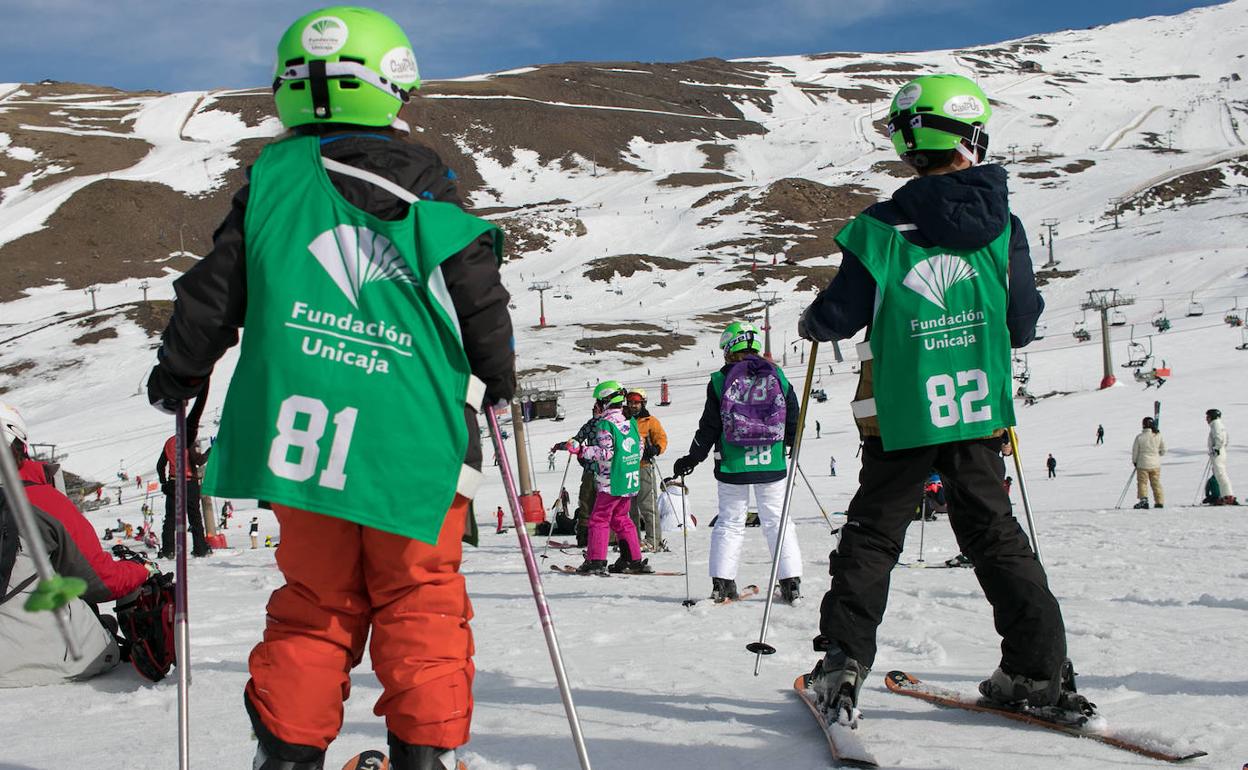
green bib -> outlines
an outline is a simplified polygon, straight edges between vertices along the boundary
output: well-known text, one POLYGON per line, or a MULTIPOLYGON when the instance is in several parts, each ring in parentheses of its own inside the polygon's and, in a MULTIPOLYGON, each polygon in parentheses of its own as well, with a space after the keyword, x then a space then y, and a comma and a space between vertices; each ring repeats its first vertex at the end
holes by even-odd
POLYGON ((605 429, 611 432, 615 448, 610 467, 610 487, 612 496, 635 496, 640 490, 641 443, 636 420, 629 418, 631 432, 626 436, 611 420, 599 420, 599 430, 605 429))
MULTIPOLYGON (((747 447, 730 444, 723 436, 722 432, 718 443, 720 456, 718 469, 721 473, 731 474, 764 471, 786 471, 786 461, 783 440, 767 446, 747 447)), ((721 370, 711 374, 711 383, 717 399, 722 399, 726 376, 721 370)), ((787 395, 790 386, 789 382, 778 365, 775 369, 781 385, 787 395)))
POLYGON ((895 450, 987 436, 997 429, 1014 425, 1009 333, 1006 322, 1010 225, 989 244, 977 250, 955 250, 938 247, 922 248, 909 243, 897 229, 871 217, 860 214, 837 235, 837 242, 857 255, 876 281, 878 292, 870 339, 875 410, 885 450, 895 450))
POLYGON ((418 201, 401 221, 384 221, 351 205, 336 191, 323 168, 318 137, 296 137, 266 146, 252 170, 244 229, 248 302, 239 361, 231 381, 205 476, 205 495, 262 499, 339 518, 435 544, 448 508, 461 485, 468 497, 476 477, 463 464, 468 437, 463 411, 473 382, 453 307, 438 265, 489 231, 501 250, 501 235, 494 226, 447 203, 418 201))

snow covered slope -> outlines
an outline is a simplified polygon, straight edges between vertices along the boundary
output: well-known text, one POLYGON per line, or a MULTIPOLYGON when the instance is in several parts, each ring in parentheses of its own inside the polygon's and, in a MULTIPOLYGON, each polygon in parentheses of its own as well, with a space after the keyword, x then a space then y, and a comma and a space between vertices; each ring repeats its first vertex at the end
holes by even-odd
MULTIPOLYGON (((473 197, 529 248, 503 269, 514 298, 520 368, 564 392, 568 421, 530 423, 542 494, 553 500, 563 467, 546 472, 542 449, 575 430, 595 380, 610 376, 657 392, 661 376, 672 386, 673 406, 657 410, 673 442, 660 467, 668 469, 693 434, 719 328, 734 314, 761 315, 756 289, 775 292, 772 348, 797 386, 804 384, 807 347, 795 344, 796 317, 838 261, 827 240, 842 218, 903 183, 879 125, 892 90, 922 69, 974 75, 994 99, 992 146, 1012 174, 1013 206, 1028 228, 1038 269, 1048 258, 1042 221, 1057 220, 1056 271, 1044 270, 1047 334, 1023 352, 1036 404, 1018 408, 1026 471, 1051 581, 1063 604, 1080 683, 1116 726, 1168 737, 1212 754, 1196 766, 1237 767, 1248 759, 1248 684, 1234 665, 1248 657, 1248 534, 1235 510, 1187 507, 1202 482, 1205 408, 1221 407, 1232 435, 1231 475, 1244 485, 1241 431, 1248 427, 1245 336, 1223 316, 1248 309, 1248 149, 1242 145, 1248 108, 1248 0, 1186 13, 957 51, 757 59, 654 74, 666 65, 597 64, 595 77, 621 79, 596 102, 549 93, 538 69, 434 86, 426 99, 432 118, 477 111, 495 119, 446 140, 471 164, 473 197), (1164 512, 1113 510, 1128 475, 1130 440, 1155 399, 1162 399, 1169 506, 1164 512), (1101 348, 1072 339, 1088 290, 1109 288, 1134 298, 1110 336, 1120 386, 1100 391, 1101 348), (619 123, 622 131, 565 158, 530 137, 489 144, 507 116, 526 116, 568 133, 619 123), (1174 373, 1164 388, 1145 390, 1124 367, 1132 336, 1174 373), (630 101, 635 84, 655 80, 680 89, 630 101), (1057 480, 1043 479, 1043 457, 1051 451, 1060 462, 1057 480), (546 328, 538 328, 538 281, 545 281, 546 328), (1162 311, 1173 324, 1163 335, 1150 324, 1162 311), (1097 424, 1106 427, 1106 445, 1092 445, 1097 424), (706 89, 702 106, 684 94, 706 89)), ((546 583, 595 762, 600 767, 827 767, 826 750, 800 704, 785 689, 809 665, 831 538, 811 496, 798 487, 793 509, 806 567, 807 605, 776 608, 770 639, 780 650, 755 679, 744 644, 757 636, 762 603, 683 609, 683 578, 582 579, 551 574, 546 583)), ((171 280, 206 243, 169 218, 143 247, 170 270, 109 263, 89 309, 90 244, 37 247, 77 270, 60 283, 24 282, 25 295, 0 304, 0 397, 21 407, 39 440, 57 444, 70 470, 104 483, 123 470, 149 476, 171 422, 148 407, 141 388, 156 342, 139 307, 139 275, 152 299, 169 300, 171 280)), ((25 144, 0 139, 5 188, 0 215, 4 247, 55 234, 59 215, 70 215, 88 171, 109 182, 159 181, 178 193, 228 195, 221 184, 243 145, 276 132, 262 117, 212 107, 244 95, 91 95, 90 126, 57 128, 108 143, 109 164, 60 180, 25 144), (108 107, 125 116, 111 129, 108 107)), ((478 707, 469 758, 474 769, 576 767, 514 538, 488 534, 487 513, 503 500, 493 478, 479 495, 485 545, 465 558, 477 614, 478 707)), ((137 733, 150 732, 133 766, 165 769, 174 763, 173 685, 142 685, 130 671, 120 670, 88 684, 0 693, 1 764, 33 768, 112 766, 116 751, 133 758, 137 733)), ((269 551, 237 550, 191 565, 196 755, 243 767, 252 749, 240 700, 247 651, 261 633, 266 594, 280 582, 269 551)), ((896 767, 1029 768, 1154 765, 1112 749, 896 698, 875 674, 864 693, 865 735, 885 764, 896 767)), ((928 680, 970 688, 998 659, 988 607, 968 570, 897 570, 876 669, 906 668, 928 680)), ((812 408, 824 436, 803 446, 803 463, 828 512, 843 511, 854 490, 856 437, 847 405, 854 388, 852 345, 849 362, 835 367, 822 349, 816 382, 830 397, 812 408), (834 454, 840 476, 825 475, 834 454)), ((370 709, 379 687, 367 672, 357 678, 337 759, 385 739, 370 709)), ((692 595, 707 595, 705 530, 689 539, 692 595)), ((924 532, 926 561, 943 560, 955 551, 947 524, 938 521, 924 532)), ((742 582, 765 582, 768 562, 760 536, 751 530, 742 582)), ((704 467, 692 478, 699 519, 713 515, 715 487, 704 467)), ((137 501, 95 514, 100 529, 118 516, 137 522, 137 501)), ((672 570, 683 565, 678 541, 654 562, 672 570)), ((0 111, 22 96, 16 84, 0 87, 0 111)), ((218 369, 217 405, 234 362, 230 355, 218 369)), ((580 561, 553 551, 542 564, 580 561)), ((1099 340, 1099 319, 1088 315, 1085 327, 1099 340)), ((917 559, 917 532, 903 560, 917 559)))

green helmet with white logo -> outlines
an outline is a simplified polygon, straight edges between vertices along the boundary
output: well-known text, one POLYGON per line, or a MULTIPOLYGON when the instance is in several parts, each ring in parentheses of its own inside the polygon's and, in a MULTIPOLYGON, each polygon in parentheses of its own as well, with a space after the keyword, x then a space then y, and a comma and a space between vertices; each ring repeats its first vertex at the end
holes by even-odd
POLYGON ((420 83, 417 65, 408 37, 395 22, 385 15, 371 9, 348 6, 330 6, 302 16, 287 29, 279 42, 273 87, 278 116, 286 128, 310 124, 342 123, 366 126, 393 126, 404 130, 408 127, 398 117, 400 109, 420 83))
POLYGON ((596 401, 609 406, 614 405, 623 404, 625 400, 627 392, 625 388, 619 381, 613 380, 607 380, 599 383, 594 389, 593 395, 596 401))
POLYGON ((729 324, 721 335, 719 344, 725 355, 745 350, 753 350, 757 352, 762 350, 762 344, 758 337, 758 330, 753 323, 737 321, 729 324))
POLYGON ((975 82, 961 75, 935 74, 920 77, 903 86, 894 97, 889 111, 887 128, 896 153, 920 168, 923 164, 913 163, 916 152, 954 150, 963 145, 975 151, 978 161, 986 156, 989 137, 985 130, 992 113, 988 98, 975 82))

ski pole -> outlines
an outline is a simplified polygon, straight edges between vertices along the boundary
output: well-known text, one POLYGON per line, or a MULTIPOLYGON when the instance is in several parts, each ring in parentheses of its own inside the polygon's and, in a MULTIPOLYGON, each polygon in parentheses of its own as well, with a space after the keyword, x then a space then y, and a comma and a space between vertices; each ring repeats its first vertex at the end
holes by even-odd
POLYGON ((927 519, 926 493, 924 493, 920 506, 921 524, 920 550, 919 552, 918 563, 924 563, 925 524, 927 519))
POLYGON ((835 532, 835 530, 825 509, 821 503, 811 483, 801 467, 795 463, 795 467, 802 478, 815 501, 828 526, 835 532))
POLYGON ((179 770, 189 769, 189 631, 187 617, 188 608, 186 535, 187 521, 186 509, 187 495, 186 483, 187 461, 187 418, 185 402, 178 401, 175 413, 175 475, 175 527, 176 575, 174 624, 176 663, 178 671, 178 708, 179 770))
POLYGON ((1129 488, 1132 479, 1136 474, 1135 470, 1132 470, 1129 475, 1116 504, 1114 509, 1120 509, 1122 506, 1129 488))
MULTIPOLYGON (((685 477, 681 476, 680 481, 682 487, 681 504, 682 533, 684 556, 684 566, 686 589, 686 598, 681 606, 692 607, 697 603, 691 597, 688 555, 688 541, 687 537, 688 523, 685 496, 685 477)), ((652 460, 660 478, 660 485, 664 476, 659 468, 656 460, 652 460)), ((670 493, 665 486, 662 493, 667 496, 669 506, 671 506, 671 500, 670 493)))
POLYGON ((29 612, 52 610, 60 633, 72 658, 77 661, 82 659, 82 652, 70 629, 68 603, 84 593, 87 587, 86 581, 77 577, 59 575, 54 570, 45 544, 25 493, 16 462, 8 445, 0 445, 0 479, 3 483, 3 491, 16 518, 19 533, 33 561, 38 581, 34 590, 25 603, 24 609, 29 612))
POLYGON ((1007 428, 1019 482, 1020 493, 1024 508, 1027 521, 1033 549, 1036 555, 1037 561, 1042 561, 1037 537, 1034 524, 1033 514, 1029 499, 1015 427, 1007 428))
MULTIPOLYGON (((790 512, 792 493, 797 473, 788 473, 776 543, 770 574, 763 617, 758 641, 747 644, 747 650, 756 654, 754 676, 759 676, 762 656, 776 653, 775 647, 765 643, 771 609, 774 601, 774 590, 777 582, 780 560, 790 512)), ((818 341, 812 341, 806 376, 791 456, 792 465, 797 469, 804 427, 815 371, 818 346, 818 341)))
MULTIPOLYGON (((569 452, 559 489, 558 499, 561 503, 563 499, 564 486, 572 458, 572 454, 569 452)), ((556 521, 552 523, 546 539, 541 558, 548 559, 548 552, 555 528, 554 523, 557 523, 558 517, 556 514, 556 521)))
POLYGON ((514 524, 552 664, 582 770, 590 770, 590 763, 584 739, 568 682, 553 621, 543 588, 532 546, 524 522, 515 481, 512 476, 510 461, 504 445, 493 405, 486 405, 485 412, 496 452, 508 502, 512 512, 514 524))
POLYGON ((1202 494, 1205 490, 1212 465, 1212 457, 1210 456, 1207 460, 1206 464, 1198 482, 1198 487, 1193 500, 1193 505, 1198 504, 1202 498, 1202 494))

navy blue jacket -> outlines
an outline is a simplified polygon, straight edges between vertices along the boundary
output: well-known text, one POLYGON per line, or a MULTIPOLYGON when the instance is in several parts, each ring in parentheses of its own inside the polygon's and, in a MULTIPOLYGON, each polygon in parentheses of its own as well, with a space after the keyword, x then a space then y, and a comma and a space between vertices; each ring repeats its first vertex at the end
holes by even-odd
MULTIPOLYGON (((1013 225, 1009 245, 1009 292, 1006 317, 1012 347, 1022 347, 1031 342, 1045 303, 1036 287, 1026 234, 1021 221, 1009 212, 1006 170, 996 164, 979 166, 952 173, 914 178, 897 191, 892 198, 869 207, 864 213, 889 225, 912 223, 918 228, 902 232, 907 240, 919 247, 943 246, 954 249, 978 249, 1000 236, 1008 220, 1013 225)), ((817 341, 848 339, 872 322, 876 288, 873 277, 855 254, 843 248, 841 266, 836 276, 811 304, 803 317, 808 335, 817 341)))

